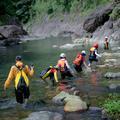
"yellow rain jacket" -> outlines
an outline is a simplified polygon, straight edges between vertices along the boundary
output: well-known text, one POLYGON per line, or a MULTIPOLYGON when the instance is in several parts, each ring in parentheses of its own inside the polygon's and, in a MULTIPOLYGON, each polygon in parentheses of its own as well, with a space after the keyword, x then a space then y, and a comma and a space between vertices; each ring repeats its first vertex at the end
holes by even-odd
MULTIPOLYGON (((23 64, 21 61, 19 61, 16 63, 16 66, 14 65, 11 68, 10 72, 9 73, 7 80, 5 81, 4 87, 5 89, 9 87, 12 80, 16 78, 17 74, 19 72, 19 69, 17 67, 22 68, 23 64), (18 66, 16 67, 16 66, 18 66)), ((23 74, 25 73, 28 76, 32 77, 34 73, 34 71, 33 68, 30 69, 28 66, 28 65, 25 65, 25 66, 23 70, 24 71, 23 74)), ((17 87, 15 86, 15 87, 17 87)))

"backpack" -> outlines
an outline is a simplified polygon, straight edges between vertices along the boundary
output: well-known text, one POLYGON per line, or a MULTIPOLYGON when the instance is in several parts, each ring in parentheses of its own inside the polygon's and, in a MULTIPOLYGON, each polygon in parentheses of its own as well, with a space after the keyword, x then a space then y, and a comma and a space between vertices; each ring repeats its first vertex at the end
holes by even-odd
POLYGON ((29 85, 29 80, 25 72, 24 71, 24 67, 20 68, 22 69, 18 68, 18 66, 14 65, 17 67, 18 71, 18 72, 15 78, 15 88, 18 89, 20 87, 24 87, 22 86, 28 87, 29 85))

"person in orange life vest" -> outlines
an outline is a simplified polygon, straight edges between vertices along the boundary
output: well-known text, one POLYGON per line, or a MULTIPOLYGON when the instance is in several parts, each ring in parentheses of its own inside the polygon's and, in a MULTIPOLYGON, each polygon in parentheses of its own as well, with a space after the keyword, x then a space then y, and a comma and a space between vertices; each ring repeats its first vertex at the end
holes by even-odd
POLYGON ((61 75, 61 78, 64 79, 65 79, 66 76, 71 77, 73 77, 73 72, 69 65, 67 60, 66 59, 66 55, 63 53, 60 54, 60 59, 58 61, 57 65, 56 65, 60 71, 61 75))
POLYGON ((55 86, 55 82, 58 83, 57 69, 59 69, 55 66, 49 66, 48 68, 44 70, 40 73, 40 77, 44 80, 45 84, 46 82, 48 86, 48 84, 47 81, 45 79, 49 77, 50 77, 51 83, 52 81, 52 86, 55 86))
POLYGON ((29 86, 29 81, 27 77, 28 76, 32 77, 34 73, 34 66, 32 66, 28 67, 28 65, 24 65, 22 61, 22 57, 20 56, 16 56, 16 60, 15 58, 16 64, 12 66, 7 79, 5 82, 4 86, 4 90, 5 90, 9 87, 12 80, 15 79, 15 89, 16 101, 21 104, 24 103, 26 104, 28 99, 30 95, 29 86), (25 76, 26 80, 25 82, 21 77, 20 79, 20 75, 18 78, 18 73, 20 73, 19 76, 20 74, 25 76))
POLYGON ((86 52, 84 50, 80 53, 78 53, 74 61, 73 60, 74 67, 77 72, 81 72, 82 71, 82 67, 83 63, 86 68, 88 68, 88 67, 85 61, 86 52))
POLYGON ((109 43, 107 35, 105 38, 104 45, 104 49, 109 49, 109 43))
POLYGON ((98 62, 98 57, 102 57, 100 56, 102 55, 98 54, 98 46, 99 48, 98 43, 96 43, 93 45, 94 46, 90 48, 89 62, 88 66, 90 66, 93 61, 98 62))

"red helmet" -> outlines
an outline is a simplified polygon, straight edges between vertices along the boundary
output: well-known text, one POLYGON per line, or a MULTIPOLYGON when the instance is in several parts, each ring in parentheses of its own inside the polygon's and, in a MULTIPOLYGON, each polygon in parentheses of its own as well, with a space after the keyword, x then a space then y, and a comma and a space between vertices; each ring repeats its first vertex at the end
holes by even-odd
POLYGON ((99 43, 96 43, 92 46, 95 47, 97 49, 99 47, 98 44, 99 43))

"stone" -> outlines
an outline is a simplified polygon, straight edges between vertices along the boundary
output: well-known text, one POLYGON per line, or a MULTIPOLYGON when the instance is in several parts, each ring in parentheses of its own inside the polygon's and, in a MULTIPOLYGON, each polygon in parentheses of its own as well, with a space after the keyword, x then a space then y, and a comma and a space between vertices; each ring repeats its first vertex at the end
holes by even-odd
POLYGON ((120 78, 120 72, 115 73, 111 72, 107 72, 104 76, 104 77, 109 79, 120 78))
POLYGON ((24 29, 23 31, 23 28, 20 27, 15 25, 7 25, 3 26, 0 26, 0 34, 1 34, 6 38, 17 38, 21 35, 27 35, 27 33, 24 29))
POLYGON ((5 109, 14 108, 17 104, 18 103, 14 100, 16 99, 0 99, 0 108, 1 110, 5 109))
POLYGON ((71 112, 82 111, 87 110, 87 106, 86 102, 82 101, 80 97, 75 95, 71 95, 68 93, 63 91, 61 92, 56 96, 52 99, 52 102, 55 104, 60 105, 64 105, 64 111, 67 112, 71 112))
POLYGON ((29 115, 28 118, 24 119, 25 120, 63 120, 63 115, 59 113, 55 112, 45 111, 40 111, 38 112, 34 112, 29 115))
POLYGON ((109 20, 109 16, 111 12, 112 14, 113 7, 114 9, 113 5, 107 5, 106 7, 96 10, 96 11, 88 16, 88 17, 85 21, 83 25, 83 28, 88 32, 93 33, 98 27, 102 25, 107 21, 109 20))

